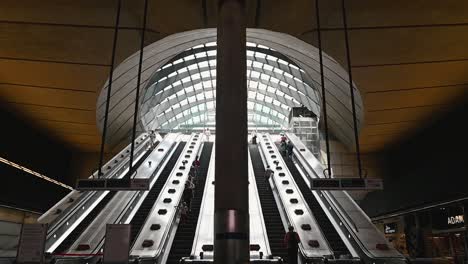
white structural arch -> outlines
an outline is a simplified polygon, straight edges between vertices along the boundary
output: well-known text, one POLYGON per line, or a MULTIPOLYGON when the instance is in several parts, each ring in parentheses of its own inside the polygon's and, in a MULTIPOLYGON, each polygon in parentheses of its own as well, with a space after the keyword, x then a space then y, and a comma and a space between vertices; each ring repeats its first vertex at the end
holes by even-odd
MULTIPOLYGON (((192 126, 203 126, 214 121, 216 90, 216 29, 202 29, 171 35, 144 48, 142 74, 140 88, 138 130, 153 129, 169 130, 186 128, 192 126)), ((259 29, 247 29, 247 65, 249 126, 283 129, 287 128, 290 108, 303 105, 313 111, 317 116, 321 116, 321 93, 318 49, 290 35, 259 29)), ((114 72, 109 111, 107 144, 113 145, 127 139, 132 129, 139 57, 139 51, 121 63, 114 72)), ((343 143, 349 146, 354 146, 354 130, 352 116, 348 73, 333 59, 324 53, 324 72, 327 97, 327 109, 330 131, 343 143)), ((97 123, 102 131, 107 91, 107 81, 97 101, 97 123)), ((359 91, 354 87, 355 100, 357 113, 358 129, 363 118, 363 107, 359 91)))

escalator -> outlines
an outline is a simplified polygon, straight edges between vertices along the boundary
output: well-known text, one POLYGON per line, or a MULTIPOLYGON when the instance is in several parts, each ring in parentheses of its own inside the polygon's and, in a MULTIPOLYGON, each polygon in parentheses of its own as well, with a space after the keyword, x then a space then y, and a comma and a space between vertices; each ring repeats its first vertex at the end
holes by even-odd
POLYGON ((284 157, 284 161, 288 168, 296 183, 300 190, 312 213, 320 227, 332 250, 334 254, 337 258, 341 255, 350 255, 349 251, 333 225, 317 200, 299 172, 296 167, 292 160, 284 157))
POLYGON ((270 247, 272 255, 280 257, 283 259, 287 259, 287 251, 283 244, 283 238, 285 234, 285 230, 281 218, 275 199, 271 190, 268 186, 268 183, 264 179, 265 169, 257 145, 249 145, 250 155, 252 162, 255 178, 261 205, 270 247))
POLYGON ((213 147, 213 142, 205 142, 202 151, 200 159, 200 166, 197 178, 197 183, 195 189, 195 195, 192 200, 191 211, 188 215, 188 220, 184 223, 179 223, 170 251, 166 264, 175 264, 179 263, 181 258, 190 256, 197 225, 206 179, 213 147))
MULTIPOLYGON (((80 223, 65 239, 54 251, 56 253, 62 253, 66 252, 86 229, 97 216, 113 198, 118 191, 110 191, 99 203, 80 223)), ((138 168, 146 159, 152 152, 154 148, 152 147, 147 150, 145 154, 134 164, 134 168, 138 168)), ((159 142, 155 142, 154 146, 158 146, 159 142)))
POLYGON ((147 195, 135 214, 130 223, 131 225, 131 244, 133 244, 139 232, 159 195, 161 191, 173 169, 179 157, 185 146, 186 142, 180 142, 178 146, 167 163, 165 167, 147 195))

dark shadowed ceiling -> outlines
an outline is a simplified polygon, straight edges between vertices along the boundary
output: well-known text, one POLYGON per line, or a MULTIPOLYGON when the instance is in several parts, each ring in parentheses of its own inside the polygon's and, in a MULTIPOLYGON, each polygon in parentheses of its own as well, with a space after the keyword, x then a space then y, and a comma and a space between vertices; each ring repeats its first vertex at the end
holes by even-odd
MULTIPOLYGON (((381 151, 424 124, 447 111, 468 89, 468 0, 379 0, 347 0, 348 19, 353 77, 363 97, 365 108, 364 128, 359 136, 364 152, 381 151)), ((2 0, 0 4, 0 98, 5 106, 18 112, 34 125, 43 128, 78 151, 95 152, 99 150, 100 138, 96 123, 95 113, 97 97, 109 73, 116 6, 117 0, 42 0, 2 0)), ((247 0, 248 26, 262 28, 287 33, 316 46, 316 38, 314 1, 304 0, 247 0)), ((148 30, 146 36, 146 44, 151 43, 171 34, 187 30, 216 26, 216 0, 179 0, 175 1, 149 0, 148 30)), ((322 0, 321 4, 324 50, 346 67, 343 25, 341 17, 341 0, 322 0)), ((120 62, 138 49, 143 0, 123 0, 122 19, 118 42, 117 60, 120 62)))

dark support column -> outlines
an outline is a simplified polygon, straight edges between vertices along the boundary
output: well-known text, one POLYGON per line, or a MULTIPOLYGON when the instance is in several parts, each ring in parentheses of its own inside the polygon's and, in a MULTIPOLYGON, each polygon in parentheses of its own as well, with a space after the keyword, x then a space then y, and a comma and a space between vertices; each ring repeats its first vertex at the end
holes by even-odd
POLYGON ((217 56, 216 109, 216 139, 215 147, 216 151, 215 172, 215 205, 214 228, 215 239, 214 244, 214 262, 219 264, 240 263, 249 263, 249 231, 248 196, 248 164, 247 141, 247 105, 246 60, 246 37, 245 0, 219 0, 218 5, 217 56))

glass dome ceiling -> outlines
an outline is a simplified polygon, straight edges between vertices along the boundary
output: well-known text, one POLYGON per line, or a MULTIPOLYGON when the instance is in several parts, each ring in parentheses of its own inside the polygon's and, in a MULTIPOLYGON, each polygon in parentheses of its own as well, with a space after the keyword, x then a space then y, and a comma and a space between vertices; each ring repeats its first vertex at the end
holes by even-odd
MULTIPOLYGON (((141 109, 143 125, 147 128, 165 131, 214 128, 215 124, 216 94, 216 42, 209 42, 188 49, 173 58, 153 74, 146 86, 141 109)), ((320 95, 313 85, 306 81, 305 72, 285 56, 278 52, 265 46, 249 42, 247 42, 247 63, 248 115, 249 129, 262 130, 280 130, 288 128, 288 118, 291 107, 305 106, 318 115, 320 111, 320 95)))

